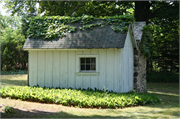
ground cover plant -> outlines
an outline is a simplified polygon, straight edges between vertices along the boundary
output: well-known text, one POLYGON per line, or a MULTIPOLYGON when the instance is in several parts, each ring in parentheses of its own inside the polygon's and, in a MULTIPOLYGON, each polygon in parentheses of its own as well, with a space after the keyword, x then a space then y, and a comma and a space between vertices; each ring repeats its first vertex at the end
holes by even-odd
POLYGON ((1 87, 0 92, 2 97, 9 97, 13 98, 18 99, 33 101, 45 103, 51 103, 62 104, 66 106, 90 107, 105 108, 120 108, 130 106, 142 105, 149 104, 153 104, 160 103, 160 99, 154 95, 153 95, 146 93, 138 93, 134 92, 124 93, 121 94, 103 91, 84 90, 68 89, 61 89, 34 87, 29 87, 27 86, 23 87, 16 86, 12 87, 1 87))
MULTIPOLYGON (((24 101, 20 99, 3 98, 0 98, 1 103, 0 106, 1 117, 4 118, 35 118, 33 117, 42 118, 139 118, 137 119, 146 118, 166 118, 175 119, 179 118, 179 84, 177 83, 152 83, 148 82, 147 85, 147 89, 148 93, 153 94, 160 98, 163 102, 155 104, 147 104, 143 106, 133 106, 116 109, 92 108, 81 108, 68 106, 64 106, 60 104, 52 104, 42 103, 36 102, 24 101), (9 114, 5 113, 2 109, 4 106, 8 106, 13 108, 15 112, 16 113, 11 113, 9 114)), ((18 86, 22 87, 26 85, 27 85, 27 75, 1 75, 1 79, 0 81, 2 87, 2 81, 6 82, 8 83, 3 83, 3 86, 7 87, 12 86, 18 86)))

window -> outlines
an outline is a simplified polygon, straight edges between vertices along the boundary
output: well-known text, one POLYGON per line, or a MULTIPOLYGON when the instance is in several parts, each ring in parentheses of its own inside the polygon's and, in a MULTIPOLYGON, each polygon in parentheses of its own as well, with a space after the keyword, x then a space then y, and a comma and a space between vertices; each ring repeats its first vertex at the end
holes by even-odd
POLYGON ((96 71, 96 58, 94 57, 90 57, 92 58, 80 58, 80 71, 96 71))
POLYGON ((76 57, 76 74, 81 74, 79 75, 84 74, 82 75, 87 74, 94 74, 92 75, 97 74, 95 75, 99 74, 98 65, 98 55, 94 54, 77 54, 76 57))

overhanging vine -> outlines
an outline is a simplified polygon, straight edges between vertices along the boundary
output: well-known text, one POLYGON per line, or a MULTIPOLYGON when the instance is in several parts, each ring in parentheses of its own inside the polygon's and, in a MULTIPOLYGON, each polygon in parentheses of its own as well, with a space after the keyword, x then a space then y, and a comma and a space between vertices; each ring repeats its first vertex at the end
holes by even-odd
POLYGON ((42 38, 45 40, 62 37, 68 32, 72 32, 76 31, 76 27, 69 25, 72 23, 80 21, 80 24, 84 25, 83 26, 78 28, 82 30, 89 29, 94 29, 92 28, 98 26, 102 27, 109 24, 110 25, 112 25, 112 30, 116 31, 114 32, 119 32, 124 33, 128 31, 127 25, 134 21, 134 17, 130 15, 111 16, 106 16, 98 18, 92 16, 84 15, 80 17, 58 16, 37 16, 32 18, 29 26, 28 33, 28 37, 38 38, 42 38), (96 20, 97 20, 102 18, 103 22, 94 24, 91 23, 96 20))

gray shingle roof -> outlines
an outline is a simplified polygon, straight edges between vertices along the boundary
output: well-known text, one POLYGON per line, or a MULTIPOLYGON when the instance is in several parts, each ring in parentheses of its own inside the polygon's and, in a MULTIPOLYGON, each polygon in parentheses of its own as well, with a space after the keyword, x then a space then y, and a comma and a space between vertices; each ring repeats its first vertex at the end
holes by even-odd
MULTIPOLYGON (((110 25, 106 25, 103 27, 98 27, 100 26, 94 27, 91 31, 90 29, 82 31, 83 30, 78 29, 74 32, 64 34, 67 36, 60 38, 48 40, 39 39, 27 38, 27 39, 23 47, 23 49, 55 49, 74 49, 99 48, 123 48, 124 46, 127 33, 121 34, 123 33, 118 32, 114 32, 111 27, 113 27, 110 25)), ((82 26, 81 24, 77 23, 73 23, 72 26, 82 26)), ((99 22, 101 21, 96 21, 99 22)))

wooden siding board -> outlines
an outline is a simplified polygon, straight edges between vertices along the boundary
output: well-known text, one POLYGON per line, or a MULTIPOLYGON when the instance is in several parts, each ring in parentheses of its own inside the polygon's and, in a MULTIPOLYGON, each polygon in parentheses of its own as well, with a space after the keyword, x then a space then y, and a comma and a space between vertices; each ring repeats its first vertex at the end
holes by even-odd
POLYGON ((38 65, 37 63, 38 69, 38 75, 37 73, 38 77, 38 84, 40 87, 44 87, 44 80, 45 76, 44 78, 45 70, 45 59, 44 61, 45 57, 45 52, 43 51, 38 51, 38 57, 37 55, 38 59, 37 57, 38 61, 38 65))
POLYGON ((121 49, 119 49, 118 52, 118 66, 117 64, 118 68, 118 72, 117 75, 118 79, 117 84, 117 89, 118 91, 116 92, 120 93, 121 91, 121 84, 120 86, 121 80, 121 72, 122 74, 121 69, 121 62, 120 58, 121 54, 121 49))
POLYGON ((37 76, 37 72, 38 74, 37 70, 38 72, 37 67, 37 51, 30 51, 29 53, 30 57, 29 55, 29 61, 30 65, 28 66, 30 66, 29 70, 30 68, 29 73, 30 76, 29 77, 29 85, 32 86, 36 86, 38 82, 37 79, 38 81, 37 76))
POLYGON ((113 70, 114 75, 113 73, 114 77, 113 80, 114 78, 113 83, 113 89, 116 93, 118 91, 117 87, 118 89, 117 84, 118 80, 117 80, 118 66, 118 49, 114 49, 114 69, 113 67, 114 71, 113 70))
POLYGON ((113 75, 113 71, 114 67, 113 69, 114 64, 113 66, 114 62, 114 51, 113 50, 115 49, 108 49, 107 52, 107 63, 106 61, 107 69, 107 73, 106 71, 107 75, 107 84, 108 90, 113 90, 113 77, 114 79, 113 75))
POLYGON ((68 51, 68 87, 75 88, 75 68, 73 67, 77 66, 75 64, 75 58, 76 60, 75 55, 75 51, 68 51))
POLYGON ((99 73, 100 71, 99 78, 99 89, 103 90, 104 87, 106 87, 106 49, 99 49, 99 73))
POLYGON ((59 83, 60 83, 59 79, 60 69, 60 52, 58 51, 52 51, 54 52, 53 55, 53 86, 54 88, 59 87, 59 83))
MULTIPOLYGON (((75 80, 76 84, 75 83, 76 87, 77 88, 82 88, 82 76, 80 75, 76 75, 76 82, 75 80)), ((75 55, 76 53, 76 66, 75 64, 76 68, 76 72, 79 72, 79 63, 80 63, 78 58, 77 57, 78 54, 82 54, 82 51, 76 51, 75 55)))
POLYGON ((124 67, 124 50, 126 49, 121 49, 121 53, 120 57, 121 67, 120 68, 121 72, 121 76, 120 87, 120 91, 123 92, 124 92, 124 74, 125 76, 124 71, 125 71, 123 67, 124 67))
POLYGON ((61 66, 60 74, 61 73, 60 87, 65 88, 69 87, 67 85, 67 73, 68 75, 67 70, 68 70, 67 67, 67 62, 68 64, 67 59, 67 53, 69 52, 65 51, 61 51, 61 60, 60 58, 61 62, 60 64, 61 66))
POLYGON ((53 80, 52 77, 53 79, 52 74, 52 55, 53 57, 52 51, 46 51, 46 67, 45 80, 45 86, 48 87, 52 87, 53 80))

